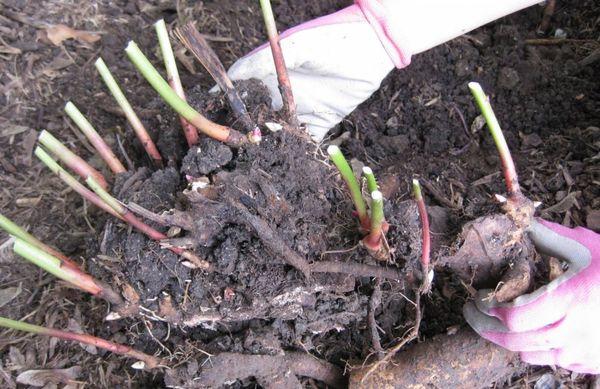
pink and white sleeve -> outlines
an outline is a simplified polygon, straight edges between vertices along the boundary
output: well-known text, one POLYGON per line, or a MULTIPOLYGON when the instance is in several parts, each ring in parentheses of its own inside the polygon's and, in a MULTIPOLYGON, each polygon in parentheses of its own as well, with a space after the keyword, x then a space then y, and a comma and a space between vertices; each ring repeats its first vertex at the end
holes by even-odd
POLYGON ((412 55, 425 51, 492 21, 540 2, 538 0, 381 0, 354 0, 367 20, 371 24, 396 67, 403 68, 409 64, 412 55))

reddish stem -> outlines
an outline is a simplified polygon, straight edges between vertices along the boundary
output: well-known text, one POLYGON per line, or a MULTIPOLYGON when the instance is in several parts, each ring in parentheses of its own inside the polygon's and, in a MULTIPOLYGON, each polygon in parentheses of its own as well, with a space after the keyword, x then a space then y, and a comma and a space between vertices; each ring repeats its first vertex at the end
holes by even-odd
POLYGON ((161 365, 161 360, 155 357, 133 349, 128 346, 116 343, 100 338, 85 334, 79 334, 50 328, 46 328, 44 332, 40 332, 40 334, 55 337, 66 340, 75 341, 94 346, 118 354, 124 355, 144 362, 146 368, 151 369, 155 368, 161 365))
POLYGON ((425 201, 421 195, 420 197, 416 199, 419 210, 419 216, 421 220, 421 234, 423 241, 421 249, 421 264, 423 267, 423 271, 425 272, 424 277, 427 277, 427 273, 429 270, 429 266, 431 251, 431 238, 429 230, 429 218, 427 215, 427 208, 425 205, 425 201))
MULTIPOLYGON (((190 123, 182 116, 180 116, 180 122, 187 142, 189 147, 191 147, 197 144, 199 140, 198 131, 195 126, 190 123)), ((171 87, 182 100, 186 101, 185 93, 180 84, 176 83, 173 79, 169 79, 168 82, 171 87)))
POLYGON ((270 1, 261 1, 261 5, 266 27, 268 38, 272 53, 280 91, 282 98, 283 107, 288 117, 288 121, 294 125, 298 124, 296 108, 291 85, 280 43, 280 38, 277 29, 270 3, 270 1))

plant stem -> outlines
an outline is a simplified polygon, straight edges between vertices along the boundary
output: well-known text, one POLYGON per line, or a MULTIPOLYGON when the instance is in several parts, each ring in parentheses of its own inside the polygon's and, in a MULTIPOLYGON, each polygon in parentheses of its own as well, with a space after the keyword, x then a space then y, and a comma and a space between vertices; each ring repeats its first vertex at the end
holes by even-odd
POLYGON ((125 168, 114 154, 110 148, 105 142, 103 138, 99 135, 95 129, 91 124, 72 102, 68 101, 65 106, 65 111, 69 117, 73 120, 84 134, 113 172, 113 173, 118 174, 126 172, 125 168))
POLYGON ((491 106, 488 95, 486 96, 480 84, 476 82, 470 82, 468 85, 475 100, 477 105, 485 119, 489 130, 494 140, 502 162, 504 175, 509 196, 517 195, 521 192, 518 180, 516 169, 509 149, 498 121, 491 106))
POLYGON ((371 208, 370 231, 368 235, 363 239, 363 243, 372 251, 377 251, 380 249, 382 241, 384 217, 383 204, 383 197, 381 191, 376 190, 371 193, 371 208))
POLYGON ((355 206, 356 211, 362 227, 362 228, 369 231, 369 218, 367 212, 365 203, 361 192, 360 187, 352 170, 338 146, 331 145, 326 149, 332 161, 338 169, 342 177, 346 183, 351 195, 352 200, 355 206))
POLYGON ((108 68, 102 58, 98 58, 95 63, 95 66, 112 95, 117 102, 119 106, 123 111, 128 121, 134 130, 138 139, 147 153, 154 162, 157 167, 163 167, 163 161, 161 155, 146 129, 124 94, 108 68))
POLYGON ((417 204, 422 227, 422 245, 421 262, 423 269, 424 277, 428 277, 430 261, 430 253, 431 245, 430 236, 429 221, 425 203, 423 198, 420 184, 417 179, 413 179, 412 183, 413 191, 413 195, 417 204))
POLYGON ((81 177, 84 179, 91 175, 104 189, 108 188, 107 182, 103 175, 74 153, 71 151, 47 131, 43 129, 38 138, 39 142, 48 150, 64 163, 67 166, 81 177))
POLYGON ((102 288, 96 285, 92 277, 84 273, 69 266, 65 266, 61 260, 49 254, 42 249, 17 238, 14 243, 13 248, 14 252, 40 268, 69 283, 74 285, 83 290, 95 295, 99 294, 102 288))
POLYGON ((69 187, 79 194, 84 198, 105 211, 118 218, 122 217, 112 208, 93 192, 88 189, 78 181, 58 164, 54 160, 50 155, 45 152, 39 145, 35 150, 34 153, 39 159, 69 187))
POLYGON ((235 147, 239 147, 249 140, 238 132, 228 127, 220 125, 209 120, 190 106, 186 101, 180 98, 160 75, 141 51, 134 41, 130 41, 125 51, 130 59, 146 79, 165 101, 170 106, 177 112, 201 131, 210 137, 228 144, 235 147))
POLYGON ((0 213, 0 228, 6 231, 8 234, 39 248, 43 250, 49 254, 59 258, 67 265, 78 270, 80 266, 74 261, 59 251, 45 244, 27 232, 22 228, 0 213))
POLYGON ((378 190, 378 185, 374 175, 371 168, 365 166, 362 170, 364 176, 365 176, 367 183, 367 188, 369 193, 373 193, 373 192, 378 190))
MULTIPOLYGON (((92 177, 88 177, 86 181, 87 185, 107 204, 113 208, 120 216, 124 221, 152 239, 158 241, 160 241, 168 238, 166 235, 156 230, 139 219, 115 198, 102 188, 92 177)), ((207 270, 211 268, 210 263, 198 257, 191 252, 180 248, 170 246, 172 247, 166 247, 173 252, 191 261, 195 266, 204 270, 207 270)))
POLYGON ((220 89, 224 91, 230 106, 235 116, 242 124, 245 129, 249 134, 249 138, 255 143, 259 143, 262 136, 260 130, 250 117, 244 104, 227 73, 223 65, 216 54, 203 36, 198 31, 191 21, 182 27, 175 30, 175 34, 189 51, 193 53, 196 58, 209 73, 216 82, 220 89))
POLYGON ((12 320, 4 317, 0 317, 0 326, 20 331, 54 337, 65 340, 74 341, 98 347, 109 351, 115 353, 127 356, 143 362, 143 366, 139 368, 145 368, 152 369, 160 366, 162 362, 160 359, 133 349, 128 346, 116 343, 100 338, 85 334, 80 334, 34 325, 19 321, 12 320))
MULTIPOLYGON (((169 36, 164 19, 159 19, 154 25, 158 38, 161 51, 167 74, 168 83, 175 92, 182 100, 186 101, 185 93, 179 75, 176 62, 170 42, 169 36)), ((188 122, 184 117, 180 117, 186 139, 190 147, 198 143, 198 133, 195 127, 188 122)))
POLYGON ((280 43, 279 35, 277 29, 271 5, 270 0, 260 0, 261 8, 272 53, 282 99, 284 111, 286 113, 291 124, 298 125, 298 121, 297 117, 295 104, 290 81, 280 43))

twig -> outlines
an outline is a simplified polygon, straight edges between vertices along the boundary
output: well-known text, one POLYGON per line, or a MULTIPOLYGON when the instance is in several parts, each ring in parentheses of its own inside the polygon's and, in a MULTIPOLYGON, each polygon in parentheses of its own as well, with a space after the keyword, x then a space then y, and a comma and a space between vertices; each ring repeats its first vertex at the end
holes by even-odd
MULTIPOLYGON (((154 24, 158 38, 162 56, 164 61, 167 72, 168 83, 175 92, 182 100, 186 101, 185 93, 181 82, 172 48, 170 42, 169 35, 164 20, 161 19, 154 24)), ((187 142, 190 147, 198 143, 198 134, 195 127, 183 116, 180 116, 181 123, 187 142)))
POLYGON ((556 8, 556 0, 548 0, 545 8, 543 14, 541 22, 537 30, 537 35, 546 35, 549 29, 551 20, 556 8))
POLYGON ((290 124, 297 127, 298 123, 295 104, 290 81, 280 43, 280 41, 271 5, 269 0, 260 0, 260 3, 269 41, 273 57, 283 104, 284 111, 290 124))
POLYGON ((384 351, 381 345, 378 329, 377 323, 375 317, 375 312, 381 303, 382 294, 381 289, 381 278, 376 278, 371 296, 369 301, 368 316, 368 325, 370 330, 371 336, 372 347, 378 359, 382 359, 384 355, 384 351))
POLYGON ((192 52, 196 58, 204 67, 216 82, 221 90, 224 91, 230 106, 235 116, 249 134, 250 140, 255 143, 260 142, 262 136, 259 128, 252 120, 249 115, 245 105, 234 86, 223 65, 216 54, 203 36, 198 31, 191 21, 180 28, 175 28, 175 34, 188 50, 192 52))
POLYGON ((402 277, 401 272, 395 269, 359 263, 326 261, 319 261, 311 264, 311 271, 315 273, 337 273, 346 274, 357 277, 370 277, 385 278, 390 280, 399 281, 402 277))

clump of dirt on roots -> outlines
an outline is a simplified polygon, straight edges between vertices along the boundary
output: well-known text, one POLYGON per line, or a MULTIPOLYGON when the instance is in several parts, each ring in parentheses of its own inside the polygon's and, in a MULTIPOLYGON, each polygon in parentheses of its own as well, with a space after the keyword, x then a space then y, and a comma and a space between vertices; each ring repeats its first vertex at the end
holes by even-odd
MULTIPOLYGON (((387 265, 372 259, 358 244, 361 238, 346 187, 317 144, 300 132, 282 130, 269 133, 264 122, 283 122, 271 111, 269 93, 261 83, 251 80, 236 85, 253 118, 264 130, 261 145, 234 149, 206 137, 187 151, 182 143, 178 118, 163 107, 156 123, 159 149, 170 159, 168 166, 160 170, 142 168, 118 177, 113 191, 124 203, 133 202, 157 214, 166 212, 172 225, 168 231, 171 244, 187 247, 212 264, 209 271, 191 268, 189 263, 140 234, 122 227, 120 223, 108 221, 91 253, 96 259, 90 270, 94 275, 107 280, 117 280, 131 285, 141 305, 165 321, 186 329, 171 328, 159 321, 153 323, 154 338, 164 338, 171 332, 167 345, 180 346, 188 336, 202 340, 205 350, 212 353, 233 352, 274 355, 284 350, 303 350, 342 366, 347 359, 360 360, 369 354, 370 338, 363 333, 372 288, 370 276, 312 271, 311 263, 323 261, 366 264, 386 272, 387 265), (306 261, 300 265, 290 257, 306 261)), ((390 226, 388 241, 397 249, 393 254, 394 267, 403 268, 382 286, 385 307, 377 311, 379 325, 392 336, 410 319, 403 316, 404 302, 399 296, 412 289, 416 283, 420 245, 420 230, 417 209, 413 203, 392 198, 385 204, 390 226)), ((189 92, 189 101, 214 121, 235 126, 235 121, 221 95, 202 93, 198 88, 189 92)), ((147 351, 156 351, 156 344, 141 333, 137 345, 147 351)), ((167 227, 154 223, 155 227, 167 232, 167 227)))

